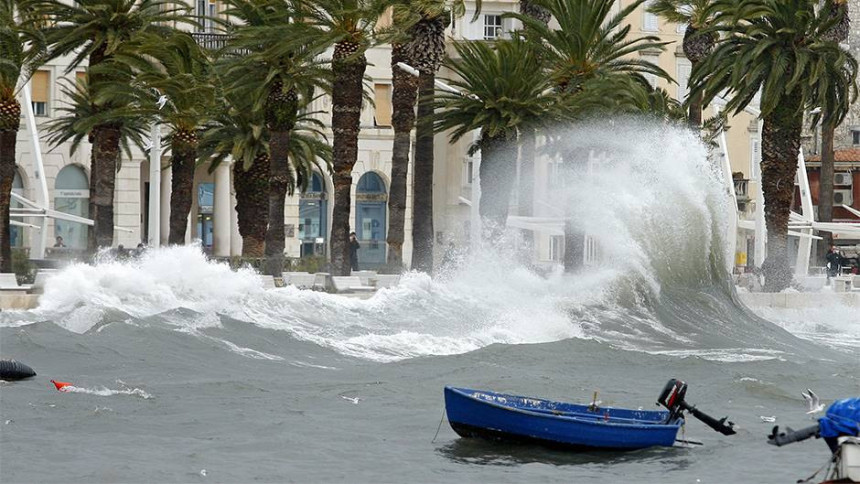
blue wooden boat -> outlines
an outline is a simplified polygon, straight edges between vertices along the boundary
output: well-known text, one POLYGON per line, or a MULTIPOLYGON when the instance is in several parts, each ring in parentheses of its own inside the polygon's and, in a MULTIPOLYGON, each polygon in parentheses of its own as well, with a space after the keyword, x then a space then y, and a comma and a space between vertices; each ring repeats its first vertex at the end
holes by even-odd
POLYGON ((636 410, 573 404, 465 388, 445 387, 444 392, 447 416, 450 424, 456 433, 463 437, 478 437, 493 440, 533 443, 554 447, 581 449, 611 449, 628 450, 659 446, 673 446, 677 433, 684 420, 680 413, 658 410, 636 410))

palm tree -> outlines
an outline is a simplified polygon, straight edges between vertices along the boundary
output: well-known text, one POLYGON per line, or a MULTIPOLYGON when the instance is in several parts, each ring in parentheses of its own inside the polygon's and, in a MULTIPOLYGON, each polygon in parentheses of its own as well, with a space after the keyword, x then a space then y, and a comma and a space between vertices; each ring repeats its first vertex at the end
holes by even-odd
POLYGON ((365 52, 378 41, 374 31, 377 22, 391 2, 387 0, 316 0, 316 6, 311 17, 316 24, 327 33, 328 40, 334 47, 332 62, 332 95, 333 171, 334 198, 330 244, 331 252, 331 273, 342 276, 350 274, 349 244, 352 171, 358 156, 358 139, 361 113, 364 95, 363 80, 367 65, 365 52))
POLYGON ((578 114, 571 101, 578 98, 555 90, 551 81, 543 72, 540 59, 534 53, 534 47, 520 37, 509 40, 496 41, 494 46, 481 41, 463 42, 454 45, 458 57, 449 59, 444 63, 459 77, 448 82, 463 94, 456 94, 446 91, 438 92, 436 107, 440 108, 435 127, 437 131, 451 130, 451 140, 456 141, 478 128, 482 136, 475 147, 481 151, 480 179, 481 187, 480 213, 484 228, 484 238, 492 241, 498 239, 506 224, 510 196, 516 178, 517 134, 519 130, 548 126, 563 118, 578 114))
POLYGON ((325 34, 302 17, 308 13, 305 7, 289 0, 227 0, 229 8, 223 13, 237 22, 227 29, 230 36, 224 59, 224 86, 228 96, 251 99, 253 110, 262 110, 269 139, 270 178, 269 183, 269 219, 265 247, 266 263, 264 269, 265 274, 278 275, 282 272, 285 245, 284 208, 287 193, 297 181, 289 166, 288 157, 291 133, 295 125, 301 106, 311 99, 315 88, 327 86, 328 75, 317 57, 325 51, 325 34))
POLYGON ((19 82, 23 73, 26 80, 33 62, 40 50, 39 32, 32 23, 33 19, 24 16, 26 10, 20 10, 18 0, 0 0, 0 272, 7 273, 12 272, 10 224, 11 191, 16 169, 16 150, 17 134, 20 126, 21 106, 16 96, 19 82))
MULTIPOLYGON (((540 0, 539 4, 549 12, 558 24, 558 28, 548 26, 543 21, 521 13, 507 14, 521 21, 524 27, 523 35, 539 46, 538 54, 546 66, 546 72, 557 90, 571 94, 582 93, 585 85, 593 84, 598 78, 609 85, 623 84, 636 91, 633 97, 644 97, 650 89, 643 75, 647 74, 671 80, 670 76, 658 66, 639 58, 640 51, 661 50, 666 43, 653 36, 645 36, 634 39, 627 39, 631 27, 626 18, 646 0, 636 0, 613 15, 615 0, 540 0)), ((569 220, 565 232, 565 270, 572 271, 581 266, 584 235, 573 220, 569 220)), ((583 161, 571 153, 565 155, 567 172, 572 176, 583 167, 583 161)), ((611 102, 613 98, 627 97, 632 94, 620 89, 616 92, 608 92, 605 102, 611 102)), ((618 104, 625 104, 627 99, 619 99, 618 104)))
POLYGON ((390 186, 388 200, 388 233, 386 242, 388 246, 387 259, 387 267, 398 272, 404 267, 402 250, 405 237, 405 223, 409 158, 411 150, 411 133, 415 123, 415 104, 417 99, 418 79, 400 68, 397 64, 402 62, 409 65, 413 63, 406 53, 412 48, 407 45, 413 41, 408 34, 408 20, 395 8, 395 30, 407 32, 405 36, 392 42, 391 57, 392 81, 392 124, 394 135, 390 186))
MULTIPOLYGON (((825 123, 822 127, 821 137, 822 137, 821 165, 819 181, 820 185, 819 191, 818 218, 820 222, 831 222, 833 215, 834 165, 834 136, 836 125, 832 123, 825 123)), ((839 43, 847 41, 850 25, 849 11, 846 0, 829 0, 823 7, 828 13, 829 18, 836 23, 824 32, 823 37, 827 40, 839 43)), ((820 232, 823 239, 818 245, 818 253, 821 260, 823 260, 827 251, 833 244, 832 232, 820 232)))
MULTIPOLYGON (((130 81, 130 73, 119 67, 100 70, 94 68, 109 61, 139 35, 147 32, 167 37, 176 23, 193 23, 186 15, 188 8, 184 3, 170 0, 82 0, 74 2, 59 0, 29 0, 22 3, 46 20, 47 26, 42 30, 50 46, 44 62, 66 55, 73 56, 66 72, 71 72, 85 63, 90 67, 89 81, 86 85, 91 89, 130 81)), ((126 117, 112 119, 104 113, 124 113, 122 105, 108 104, 116 96, 95 94, 90 97, 94 101, 92 113, 101 121, 92 127, 93 153, 91 171, 92 176, 90 206, 90 215, 95 223, 94 230, 90 233, 89 248, 93 250, 100 246, 109 246, 113 244, 114 221, 113 206, 115 182, 120 153, 120 142, 126 117)))
MULTIPOLYGON (((711 31, 702 32, 704 29, 714 24, 714 11, 710 7, 714 0, 655 0, 648 7, 649 12, 659 15, 668 21, 686 25, 682 46, 683 51, 692 66, 698 65, 713 49, 717 39, 715 33, 711 31)), ((688 121, 691 129, 698 131, 702 125, 702 113, 703 107, 700 94, 695 98, 690 97, 688 102, 689 108, 688 121)))
POLYGON ((211 63, 206 54, 192 37, 187 32, 177 32, 166 39, 147 35, 136 50, 134 60, 140 71, 136 79, 166 97, 166 101, 155 114, 171 129, 168 138, 170 145, 172 176, 168 244, 184 244, 189 215, 193 199, 193 182, 198 159, 197 152, 199 141, 198 132, 214 110, 216 89, 211 63))
POLYGON ((765 202, 765 217, 768 231, 767 248, 768 254, 762 268, 765 276, 765 290, 779 291, 789 286, 792 278, 788 261, 788 223, 800 144, 804 110, 821 106, 825 124, 838 124, 846 115, 850 103, 856 96, 857 61, 837 44, 823 35, 833 25, 828 12, 816 12, 815 3, 804 0, 721 0, 715 3, 715 22, 720 25, 709 30, 724 33, 713 53, 693 69, 691 76, 691 94, 702 94, 706 103, 716 96, 726 94, 728 98, 727 111, 738 113, 761 91, 760 109, 763 120, 762 145, 762 185, 765 202))

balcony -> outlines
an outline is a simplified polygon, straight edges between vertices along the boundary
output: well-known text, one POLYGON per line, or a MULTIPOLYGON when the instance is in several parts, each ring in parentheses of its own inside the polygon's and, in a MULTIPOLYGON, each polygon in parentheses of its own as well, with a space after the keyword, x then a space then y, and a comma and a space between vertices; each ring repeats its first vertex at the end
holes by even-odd
POLYGON ((205 49, 212 50, 217 50, 226 46, 229 36, 225 34, 206 32, 193 32, 191 35, 199 45, 205 49))
POLYGON ((749 179, 734 178, 733 180, 738 210, 743 211, 746 209, 746 206, 750 199, 748 190, 749 186, 749 179))

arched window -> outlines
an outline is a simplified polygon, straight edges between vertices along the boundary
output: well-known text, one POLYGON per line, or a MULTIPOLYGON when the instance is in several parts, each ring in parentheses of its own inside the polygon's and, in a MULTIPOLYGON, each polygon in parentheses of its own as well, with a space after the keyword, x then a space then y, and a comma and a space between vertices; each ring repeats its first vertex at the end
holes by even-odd
MULTIPOLYGON (((55 210, 82 217, 88 217, 89 193, 89 183, 86 173, 81 167, 74 165, 68 165, 58 173, 55 184, 55 195, 54 202, 55 210)), ((55 219, 55 237, 62 237, 63 245, 68 248, 85 249, 87 246, 88 226, 80 223, 55 219)))
POLYGON ((301 256, 324 255, 327 232, 327 204, 324 180, 319 173, 314 172, 307 189, 300 197, 299 206, 299 220, 298 235, 301 242, 301 256))
POLYGON ((356 189, 356 226, 355 231, 360 244, 358 254, 359 268, 364 269, 371 269, 384 265, 386 261, 386 225, 387 191, 384 182, 380 176, 373 172, 367 172, 360 177, 356 189))

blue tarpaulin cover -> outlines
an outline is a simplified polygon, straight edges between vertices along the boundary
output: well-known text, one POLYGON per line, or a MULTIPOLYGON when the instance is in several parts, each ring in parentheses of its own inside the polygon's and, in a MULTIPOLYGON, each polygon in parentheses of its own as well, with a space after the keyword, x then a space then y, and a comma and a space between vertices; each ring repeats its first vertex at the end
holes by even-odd
POLYGON ((860 435, 860 398, 848 398, 835 401, 828 409, 825 416, 819 419, 819 435, 824 438, 835 437, 842 435, 852 436, 856 436, 860 435))

